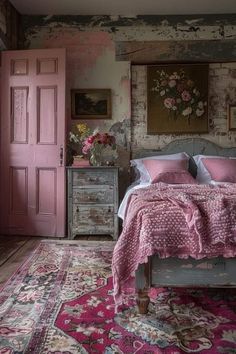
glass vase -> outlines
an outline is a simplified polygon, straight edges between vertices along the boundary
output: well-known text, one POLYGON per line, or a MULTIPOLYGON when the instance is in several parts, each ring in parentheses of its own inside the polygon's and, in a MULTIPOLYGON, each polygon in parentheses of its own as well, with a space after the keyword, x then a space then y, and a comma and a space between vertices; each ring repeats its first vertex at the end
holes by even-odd
POLYGON ((92 152, 90 156, 90 164, 93 166, 101 166, 101 163, 100 154, 95 153, 97 152, 92 152))

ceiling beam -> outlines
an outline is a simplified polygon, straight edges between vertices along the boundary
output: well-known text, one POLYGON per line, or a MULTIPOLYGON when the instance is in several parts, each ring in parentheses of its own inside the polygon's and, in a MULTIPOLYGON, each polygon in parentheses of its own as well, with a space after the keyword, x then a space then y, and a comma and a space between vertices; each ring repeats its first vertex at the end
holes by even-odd
POLYGON ((168 41, 118 41, 115 43, 116 49, 116 61, 129 61, 135 64, 151 64, 159 62, 228 62, 235 61, 236 55, 236 44, 235 40, 187 40, 175 41, 172 40, 168 41))

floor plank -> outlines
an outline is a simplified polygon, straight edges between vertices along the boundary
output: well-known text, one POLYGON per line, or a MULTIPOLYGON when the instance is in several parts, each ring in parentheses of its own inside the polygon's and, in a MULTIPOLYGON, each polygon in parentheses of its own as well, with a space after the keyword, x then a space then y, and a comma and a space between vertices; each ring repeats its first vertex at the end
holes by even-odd
POLYGON ((20 238, 15 237, 14 236, 12 240, 11 237, 4 238, 2 236, 0 239, 0 266, 3 264, 21 248, 29 239, 30 238, 22 237, 18 237, 20 238))
POLYGON ((10 258, 6 260, 4 264, 1 265, 0 270, 0 287, 4 284, 19 267, 28 257, 31 253, 37 246, 40 242, 40 239, 34 238, 30 239, 28 239, 24 244, 23 246, 16 250, 16 251, 10 258))

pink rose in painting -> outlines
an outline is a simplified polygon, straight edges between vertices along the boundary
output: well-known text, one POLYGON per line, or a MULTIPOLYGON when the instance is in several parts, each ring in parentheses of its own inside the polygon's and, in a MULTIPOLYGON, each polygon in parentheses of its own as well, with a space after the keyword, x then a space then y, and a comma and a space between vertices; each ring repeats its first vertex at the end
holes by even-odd
POLYGON ((164 102, 165 107, 169 109, 172 108, 173 105, 174 107, 175 103, 175 99, 170 97, 169 97, 165 99, 164 102))
POLYGON ((191 97, 190 93, 188 91, 184 90, 181 95, 181 96, 184 102, 185 101, 187 101, 185 102, 190 101, 191 97))
POLYGON ((169 87, 171 88, 176 86, 176 80, 170 80, 169 83, 169 87))

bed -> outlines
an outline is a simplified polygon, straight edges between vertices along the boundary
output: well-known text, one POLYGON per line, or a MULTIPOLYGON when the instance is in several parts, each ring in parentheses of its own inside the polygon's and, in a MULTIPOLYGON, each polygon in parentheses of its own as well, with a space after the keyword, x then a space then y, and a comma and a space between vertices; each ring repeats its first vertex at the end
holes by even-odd
MULTIPOLYGON (((165 254, 163 255, 161 250, 158 254, 154 254, 150 251, 144 253, 149 255, 142 258, 142 263, 134 266, 133 265, 133 259, 136 255, 126 258, 122 257, 122 252, 119 252, 119 244, 123 241, 119 239, 115 248, 112 263, 115 301, 117 309, 121 302, 121 289, 131 274, 129 273, 121 279, 119 277, 118 264, 127 269, 135 270, 135 279, 138 309, 141 314, 147 313, 150 299, 148 293, 150 287, 236 287, 236 219, 232 217, 230 221, 235 231, 231 236, 230 242, 230 251, 228 246, 223 246, 225 247, 221 254, 217 254, 217 251, 213 252, 210 257, 193 257, 185 253, 183 257, 165 254)), ((164 155, 176 153, 184 151, 191 156, 198 155, 207 155, 231 157, 236 157, 236 148, 223 148, 214 144, 207 140, 198 138, 182 139, 173 142, 168 145, 161 151, 142 151, 136 154, 135 158, 143 158, 156 155, 164 155)), ((131 192, 129 190, 127 200, 136 193, 137 205, 141 205, 139 197, 146 195, 146 199, 150 198, 150 191, 145 192, 136 186, 131 192)), ((223 186, 221 193, 226 193, 233 203, 236 203, 236 189, 234 184, 230 184, 229 189, 223 186)), ((189 168, 192 175, 196 177, 197 169, 194 159, 189 159, 189 168)), ((215 188, 201 185, 199 186, 194 186, 195 191, 202 189, 201 193, 208 193, 209 189, 215 188)), ((155 193, 162 195, 166 194, 165 186, 158 184, 158 187, 152 186, 159 189, 155 193)), ((142 239, 142 231, 136 240, 135 244, 139 243, 143 248, 142 239)), ((140 212, 140 224, 149 218, 144 218, 142 212, 140 212)), ((222 223, 224 219, 223 213, 219 218, 222 223)), ((136 247, 135 253, 143 251, 136 247)), ((121 213, 125 214, 124 207, 121 213)), ((223 228, 221 222, 219 229, 223 228)), ((140 226, 137 226, 137 230, 140 230, 140 226)), ((215 246, 209 246, 213 250, 215 246)), ((223 242, 218 244, 222 246, 223 242)))

